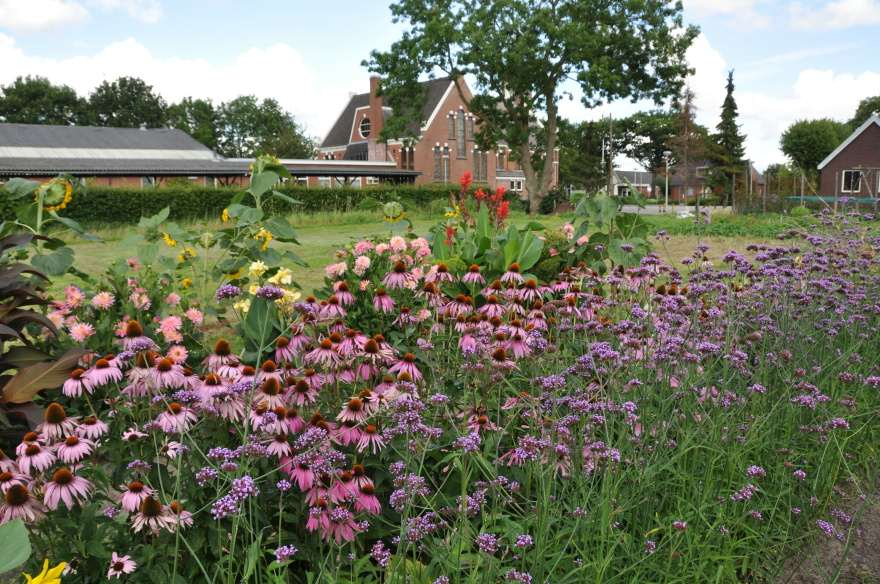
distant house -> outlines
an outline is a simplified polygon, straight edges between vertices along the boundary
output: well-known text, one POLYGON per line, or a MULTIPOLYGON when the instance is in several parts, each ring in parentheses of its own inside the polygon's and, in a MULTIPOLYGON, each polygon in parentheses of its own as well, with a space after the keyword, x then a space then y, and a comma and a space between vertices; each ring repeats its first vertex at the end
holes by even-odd
MULTIPOLYGON (((417 184, 457 182, 458 178, 466 172, 470 172, 476 184, 483 183, 492 188, 502 186, 519 193, 524 191, 524 174, 517 164, 511 159, 509 149, 503 145, 494 150, 481 150, 475 142, 479 121, 467 108, 453 80, 447 77, 423 82, 426 99, 421 111, 421 122, 410 129, 415 139, 390 139, 385 142, 380 141, 380 134, 387 120, 393 113, 378 93, 379 77, 371 76, 369 93, 353 94, 322 142, 319 149, 320 157, 329 160, 351 161, 392 162, 399 168, 415 172, 417 184)), ((555 154, 553 185, 558 184, 558 150, 555 154)), ((461 79, 463 95, 470 98, 470 90, 461 79)), ((369 184, 368 180, 362 179, 361 185, 369 184)))
MULTIPOLYGON (((713 167, 712 161, 703 160, 692 163, 687 174, 689 181, 685 181, 686 173, 683 167, 671 167, 669 178, 669 200, 679 202, 693 202, 699 192, 701 198, 730 192, 717 186, 715 190, 709 185, 713 167)), ((737 197, 745 193, 755 197, 763 196, 766 189, 766 180, 764 176, 750 161, 746 161, 744 167, 735 175, 737 197), (751 185, 744 181, 747 174, 750 178, 751 185)), ((663 198, 665 186, 665 168, 657 173, 658 197, 663 198)))
POLYGON ((187 180, 205 186, 242 184, 248 174, 248 163, 226 160, 182 131, 173 129, 146 129, 1 123, 0 128, 0 179, 14 177, 42 180, 61 174, 68 174, 100 186, 139 187, 157 186, 173 178, 187 180))
POLYGON ((880 191, 880 116, 876 115, 866 121, 818 165, 820 173, 820 195, 838 197, 876 197, 880 191))
POLYGON ((615 196, 622 196, 626 195, 629 188, 636 189, 642 196, 647 197, 652 196, 654 174, 646 171, 635 171, 615 170, 612 176, 613 188, 613 192, 615 196))

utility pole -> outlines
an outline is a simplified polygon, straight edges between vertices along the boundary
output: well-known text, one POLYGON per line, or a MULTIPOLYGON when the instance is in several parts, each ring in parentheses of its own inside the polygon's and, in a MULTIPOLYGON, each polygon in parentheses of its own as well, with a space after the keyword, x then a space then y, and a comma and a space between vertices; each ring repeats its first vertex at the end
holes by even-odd
POLYGON ((613 178, 614 168, 614 157, 613 134, 613 117, 609 115, 609 129, 608 152, 609 150, 608 159, 608 186, 607 190, 608 196, 614 196, 613 189, 614 182, 613 178))

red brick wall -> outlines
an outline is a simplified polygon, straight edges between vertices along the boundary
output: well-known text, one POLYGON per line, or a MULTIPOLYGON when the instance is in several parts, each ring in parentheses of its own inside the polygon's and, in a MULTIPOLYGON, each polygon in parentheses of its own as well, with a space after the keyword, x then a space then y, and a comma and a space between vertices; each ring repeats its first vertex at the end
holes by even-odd
POLYGON ((827 196, 876 196, 878 189, 878 177, 880 177, 880 126, 872 124, 860 135, 833 159, 821 172, 820 185, 820 194, 827 196), (861 182, 861 190, 856 193, 842 192, 843 171, 861 169, 863 174, 861 182))

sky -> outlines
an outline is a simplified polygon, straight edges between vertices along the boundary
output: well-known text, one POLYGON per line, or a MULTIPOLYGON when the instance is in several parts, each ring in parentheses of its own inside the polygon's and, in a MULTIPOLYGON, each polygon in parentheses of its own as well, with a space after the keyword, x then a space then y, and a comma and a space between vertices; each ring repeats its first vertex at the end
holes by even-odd
MULTIPOLYGON (((303 124, 309 134, 322 139, 352 93, 368 91, 368 73, 361 63, 373 49, 386 50, 405 28, 392 22, 387 0, 338 0, 328 3, 303 0, 0 0, 0 84, 7 84, 20 75, 42 75, 86 95, 101 81, 127 75, 142 77, 171 103, 187 96, 211 98, 216 103, 244 94, 275 98, 303 124)), ((696 96, 698 122, 714 128, 718 121, 727 71, 733 69, 747 155, 760 168, 784 160, 778 141, 786 126, 799 119, 826 117, 847 121, 862 98, 880 94, 880 0, 684 0, 686 22, 700 26, 701 33, 687 54, 695 73, 688 81, 696 96)), ((619 102, 588 110, 577 100, 577 87, 572 87, 575 99, 562 102, 560 113, 573 120, 597 119, 609 115, 627 115, 651 104, 619 102)))

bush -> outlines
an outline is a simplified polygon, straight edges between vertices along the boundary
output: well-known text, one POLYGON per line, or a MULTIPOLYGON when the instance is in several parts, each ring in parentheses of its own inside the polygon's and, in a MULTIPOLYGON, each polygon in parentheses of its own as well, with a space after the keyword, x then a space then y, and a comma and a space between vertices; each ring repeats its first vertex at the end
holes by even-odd
MULTIPOLYGON (((87 187, 76 193, 65 211, 65 216, 86 224, 105 223, 137 223, 142 216, 153 216, 168 206, 175 220, 217 218, 241 190, 234 188, 213 188, 178 186, 152 189, 95 187, 87 187)), ((450 185, 381 185, 363 189, 286 187, 279 190, 300 203, 295 205, 276 198, 266 203, 265 209, 269 214, 308 213, 323 211, 346 211, 357 209, 368 199, 376 202, 366 202, 376 208, 388 201, 400 201, 406 209, 427 208, 433 200, 447 200, 450 190, 450 185)), ((2 218, 13 218, 14 208, 0 189, 0 210, 2 218)))
POLYGON ((811 215, 810 209, 804 206, 798 206, 791 209, 789 213, 791 217, 799 218, 803 217, 807 217, 811 215))

